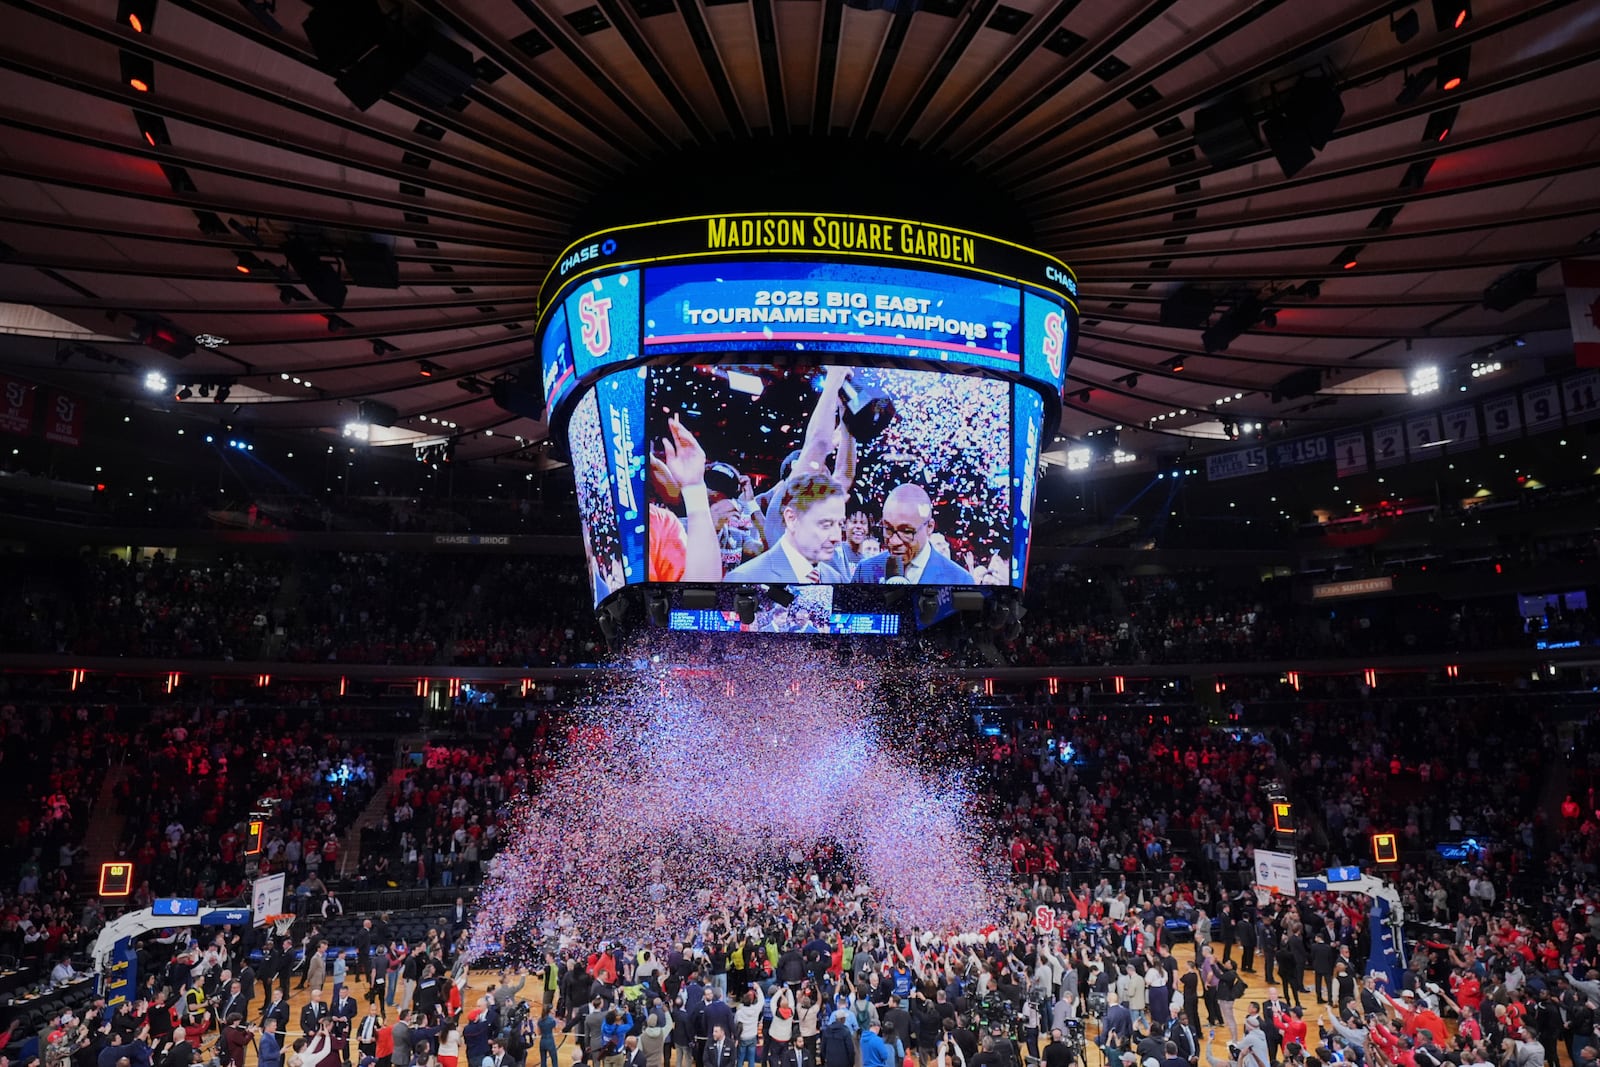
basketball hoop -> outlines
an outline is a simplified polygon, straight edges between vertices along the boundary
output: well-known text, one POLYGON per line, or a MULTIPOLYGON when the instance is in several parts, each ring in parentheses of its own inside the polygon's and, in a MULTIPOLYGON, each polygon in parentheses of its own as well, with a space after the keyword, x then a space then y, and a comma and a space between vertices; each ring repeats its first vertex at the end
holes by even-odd
POLYGON ((296 916, 290 913, 265 916, 264 923, 273 927, 278 937, 287 936, 295 920, 296 916))

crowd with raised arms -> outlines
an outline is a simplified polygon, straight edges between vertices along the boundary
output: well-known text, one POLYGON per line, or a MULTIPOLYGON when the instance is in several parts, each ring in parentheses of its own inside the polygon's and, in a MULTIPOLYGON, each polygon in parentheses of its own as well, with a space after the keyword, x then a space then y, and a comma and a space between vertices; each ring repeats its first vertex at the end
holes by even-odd
MULTIPOLYGON (((1016 877, 1007 915, 962 939, 893 928, 874 918, 872 894, 825 854, 803 855, 768 883, 708 887, 703 924, 644 944, 540 943, 531 975, 496 979, 487 1000, 464 995, 463 919, 402 946, 377 921, 356 938, 360 958, 323 964, 310 929, 243 971, 245 942, 201 945, 174 964, 151 960, 146 1000, 75 1039, 151 1048, 155 1067, 179 1067, 196 1030, 217 1036, 216 1055, 266 1034, 226 1026, 232 979, 245 975, 268 1006, 296 974, 341 985, 320 998, 330 1022, 296 1016, 274 1024, 283 1056, 317 1064, 366 1051, 389 1066, 457 1059, 527 1062, 576 1051, 599 1067, 675 1064, 847 1067, 960 1061, 1002 1067, 1034 1055, 1059 1065, 1084 1034, 1083 1056, 1188 1061, 1221 1052, 1221 1034, 1234 1035, 1242 1063, 1358 1062, 1376 1067, 1581 1062, 1594 1041, 1597 840, 1586 749, 1577 749, 1570 824, 1547 825, 1542 787, 1562 749, 1536 694, 1365 694, 1307 688, 1273 727, 1215 726, 1183 707, 1106 710, 1066 692, 1056 701, 1016 707, 996 731, 967 735, 1001 804, 997 829, 1016 877), (1263 906, 1245 888, 1253 849, 1268 842, 1264 784, 1277 778, 1303 813, 1302 867, 1355 861, 1372 827, 1396 828, 1408 861, 1390 875, 1411 915, 1436 924, 1388 984, 1367 981, 1372 932, 1360 897, 1311 894, 1263 906), (1483 847, 1465 862, 1424 859, 1430 842, 1473 835, 1483 847), (1266 993, 1239 997, 1234 972, 1260 974, 1266 993), (517 1011, 519 994, 550 1002, 551 1013, 517 1011)), ((211 899, 225 888, 205 881, 205 859, 226 860, 227 824, 237 803, 274 780, 285 800, 281 849, 269 844, 269 863, 311 878, 310 843, 327 826, 314 783, 364 757, 305 727, 236 740, 228 720, 164 713, 129 738, 148 770, 135 787, 153 798, 129 826, 158 850, 153 869, 211 899)), ((559 742, 527 718, 506 732, 430 749, 394 795, 396 839, 379 847, 442 850, 470 881, 465 843, 491 839, 498 805, 521 790, 551 788, 549 754, 559 742)), ((1574 741, 1592 737, 1593 723, 1579 723, 1574 741)))

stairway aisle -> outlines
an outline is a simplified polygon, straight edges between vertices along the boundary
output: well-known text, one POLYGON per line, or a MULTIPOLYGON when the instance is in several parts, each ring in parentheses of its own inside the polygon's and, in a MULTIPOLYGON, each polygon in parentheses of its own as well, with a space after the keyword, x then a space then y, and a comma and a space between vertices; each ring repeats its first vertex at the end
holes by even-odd
MULTIPOLYGON (((385 781, 376 791, 366 807, 346 831, 340 843, 340 856, 339 877, 342 879, 355 869, 359 862, 363 827, 380 825, 387 813, 389 798, 397 783, 404 778, 409 765, 395 767, 385 781)), ((411 751, 421 751, 426 743, 426 736, 420 734, 397 739, 394 743, 397 754, 407 747, 411 751)))
POLYGON ((102 864, 118 858, 118 850, 121 843, 125 820, 117 802, 117 791, 127 777, 128 770, 125 764, 118 762, 109 767, 90 814, 81 869, 84 878, 97 881, 94 889, 98 889, 98 877, 102 864))

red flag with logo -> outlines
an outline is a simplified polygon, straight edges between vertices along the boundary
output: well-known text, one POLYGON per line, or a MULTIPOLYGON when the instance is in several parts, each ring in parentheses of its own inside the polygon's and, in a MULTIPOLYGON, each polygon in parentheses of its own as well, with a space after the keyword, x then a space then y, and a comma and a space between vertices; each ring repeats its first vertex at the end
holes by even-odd
POLYGON ((1563 279, 1566 289, 1576 361, 1579 366, 1600 367, 1600 260, 1575 260, 1562 263, 1563 279))
POLYGON ((0 375, 0 431, 22 435, 28 434, 32 428, 36 389, 32 383, 0 375))
POLYGON ((52 394, 45 413, 44 430, 45 439, 55 443, 76 446, 81 445, 84 417, 84 407, 70 395, 59 391, 52 394))

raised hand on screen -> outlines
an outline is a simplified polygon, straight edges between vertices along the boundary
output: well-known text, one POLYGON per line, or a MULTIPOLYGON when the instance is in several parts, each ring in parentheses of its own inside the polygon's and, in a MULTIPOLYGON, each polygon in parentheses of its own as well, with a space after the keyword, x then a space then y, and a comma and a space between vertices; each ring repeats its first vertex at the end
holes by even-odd
POLYGON ((691 432, 682 424, 678 416, 674 415, 668 421, 669 434, 661 442, 661 459, 667 471, 678 486, 703 484, 706 465, 706 454, 691 432))

